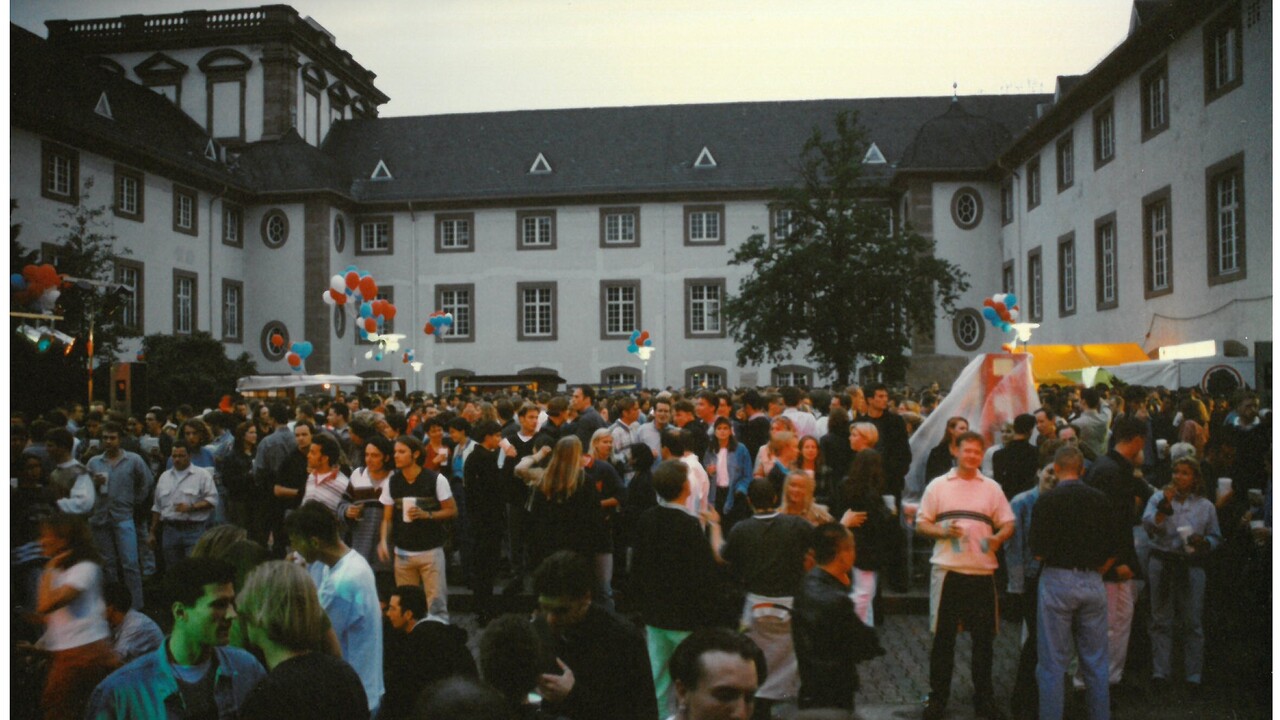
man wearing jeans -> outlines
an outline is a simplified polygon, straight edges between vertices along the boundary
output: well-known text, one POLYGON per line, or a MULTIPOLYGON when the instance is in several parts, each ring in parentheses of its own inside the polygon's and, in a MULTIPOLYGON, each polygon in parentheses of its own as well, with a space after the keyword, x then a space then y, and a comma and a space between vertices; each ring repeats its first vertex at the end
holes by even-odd
POLYGON ((983 437, 970 431, 957 437, 958 467, 930 482, 924 491, 918 513, 917 534, 936 540, 932 556, 931 607, 934 635, 930 659, 930 692, 924 712, 925 720, 942 719, 949 698, 954 664, 955 640, 958 626, 962 623, 972 636, 972 670, 975 714, 980 717, 1003 718, 994 702, 992 680, 993 644, 998 615, 994 574, 997 567, 996 552, 1014 533, 1014 516, 999 484, 979 472, 985 449, 983 437))
POLYGON ((1101 577, 1116 560, 1118 533, 1099 528, 1099 518, 1112 517, 1106 495, 1080 481, 1084 457, 1078 448, 1067 446, 1058 450, 1053 461, 1059 485, 1042 495, 1033 508, 1029 542, 1034 555, 1042 560, 1037 611, 1037 682, 1039 690, 1039 717, 1045 720, 1057 720, 1063 716, 1065 675, 1074 646, 1078 651, 1082 676, 1085 680, 1088 715, 1093 720, 1106 720, 1110 717, 1107 624, 1107 592, 1101 577))
POLYGON ((152 509, 152 525, 148 541, 154 548, 157 538, 157 531, 163 528, 162 552, 167 568, 172 567, 188 556, 207 526, 217 501, 217 492, 213 479, 207 470, 191 464, 191 448, 184 439, 174 443, 171 453, 172 467, 161 474, 156 486, 154 503, 152 509))
POLYGON ((143 608, 142 582, 134 515, 135 507, 145 502, 152 482, 152 473, 140 455, 121 449, 122 428, 114 422, 107 422, 101 434, 104 452, 89 460, 87 466, 98 492, 90 520, 95 543, 103 556, 104 572, 109 583, 122 579, 131 593, 133 610, 143 608))

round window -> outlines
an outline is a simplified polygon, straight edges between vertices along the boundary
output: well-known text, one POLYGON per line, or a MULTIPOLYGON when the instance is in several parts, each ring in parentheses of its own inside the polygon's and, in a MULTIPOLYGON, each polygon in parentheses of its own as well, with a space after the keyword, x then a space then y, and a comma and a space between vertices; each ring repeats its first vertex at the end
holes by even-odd
POLYGON ((336 305, 333 309, 333 325, 335 334, 339 339, 344 336, 346 324, 346 317, 345 308, 336 305))
POLYGON ((981 317, 978 312, 972 309, 964 309, 957 312, 953 320, 953 336, 958 347, 964 351, 971 351, 977 349, 981 344, 984 338, 985 330, 981 317))
POLYGON ((264 244, 270 248, 278 248, 284 245, 288 238, 289 226, 287 217, 281 210, 271 210, 263 218, 261 231, 264 244))
POLYGON ((951 209, 953 220, 957 226, 963 229, 972 229, 980 223, 982 218, 982 206, 981 197, 976 189, 966 186, 956 191, 952 198, 951 209))
POLYGON ((340 253, 344 251, 345 245, 345 223, 342 217, 340 216, 335 219, 334 228, 334 243, 336 252, 340 253))
POLYGON ((281 321, 270 321, 263 327, 260 339, 260 347, 265 359, 272 361, 278 361, 284 358, 288 351, 290 343, 287 327, 281 321))

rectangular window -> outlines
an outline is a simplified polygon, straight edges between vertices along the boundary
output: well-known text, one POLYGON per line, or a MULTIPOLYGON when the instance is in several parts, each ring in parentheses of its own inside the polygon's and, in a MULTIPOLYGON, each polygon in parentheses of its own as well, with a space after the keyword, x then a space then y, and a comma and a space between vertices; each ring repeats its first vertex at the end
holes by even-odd
POLYGON ((1028 211, 1038 207, 1041 201, 1041 170, 1039 156, 1028 162, 1027 167, 1027 207, 1028 211))
POLYGON ((545 250, 556 249, 556 210, 517 211, 517 250, 545 250))
POLYGON ((1009 225, 1013 220, 1014 209, 1013 204, 1013 183, 1012 178, 1008 178, 1001 184, 1001 217, 1002 225, 1009 225))
POLYGON ((453 314, 453 324, 451 329, 436 339, 442 342, 471 342, 475 340, 474 325, 475 310, 474 306, 475 290, 474 284, 459 284, 457 285, 437 285, 435 291, 436 307, 439 311, 453 314))
POLYGON ((244 286, 242 282, 227 279, 223 279, 222 290, 222 338, 224 342, 242 342, 244 298, 244 286))
POLYGON ((725 337, 725 330, 720 311, 725 292, 725 279, 686 279, 685 284, 685 294, 686 338, 709 337, 725 337))
POLYGON ((1171 188, 1167 186, 1143 198, 1143 247, 1145 298, 1151 298, 1172 292, 1173 278, 1171 188))
POLYGON ((1068 233, 1058 239, 1058 275, 1059 297, 1059 317, 1065 317, 1076 313, 1076 267, 1074 237, 1074 233, 1068 233))
POLYGON ((174 184, 173 191, 173 231, 194 236, 198 235, 198 194, 196 190, 180 186, 174 184))
POLYGON ((320 99, 319 94, 309 89, 305 92, 304 107, 304 138, 307 143, 313 145, 318 145, 320 136, 320 99))
POLYGON ((639 234, 639 207, 628 207, 626 208, 601 208, 600 213, 601 232, 600 247, 636 247, 640 245, 639 234))
POLYGON ((173 274, 173 333, 178 334, 191 334, 197 329, 196 318, 197 296, 197 276, 193 273, 174 269, 173 274))
POLYGON ((132 220, 140 221, 144 220, 143 210, 144 206, 144 176, 142 172, 119 165, 115 165, 115 202, 114 211, 116 216, 132 220))
POLYGON ((1002 292, 1007 293, 1016 293, 1016 278, 1015 265, 1014 261, 1010 260, 1004 262, 1002 270, 1002 292))
POLYGON ((1142 138, 1144 142, 1157 135, 1169 127, 1169 109, 1167 60, 1163 58, 1143 72, 1140 80, 1142 111, 1142 138))
POLYGON ((393 254, 393 218, 389 216, 381 216, 379 217, 366 217, 358 220, 359 238, 356 248, 356 255, 370 255, 393 254))
POLYGON ((555 282, 548 283, 517 283, 518 317, 518 340, 557 340, 556 305, 556 296, 557 286, 555 282))
POLYGON ((1205 25, 1204 32, 1204 57, 1205 103, 1209 104, 1242 84, 1242 40, 1240 8, 1237 3, 1224 11, 1221 15, 1205 25))
POLYGON ((724 387, 727 383, 725 372, 719 368, 708 366, 693 368, 686 371, 686 387, 714 390, 724 387))
POLYGON ((210 104, 209 117, 211 125, 210 133, 215 139, 239 141, 244 139, 244 100, 245 86, 242 78, 230 81, 212 82, 209 87, 208 96, 210 104))
POLYGON ((783 208, 771 208, 771 220, 770 224, 771 232, 771 240, 775 242, 787 239, 791 236, 794 231, 794 214, 791 209, 783 208))
POLYGON ((1097 310, 1111 309, 1118 306, 1118 262, 1116 217, 1115 213, 1111 213, 1095 221, 1095 254, 1097 310))
POLYGON ((473 237, 474 213, 436 214, 436 252, 470 252, 474 250, 473 237))
POLYGON ((243 210, 240 206, 224 201, 222 219, 222 243, 234 247, 243 247, 243 210))
POLYGON ((1043 266, 1041 248, 1036 248, 1028 252, 1028 268, 1029 320, 1033 322, 1039 322, 1043 320, 1043 266))
POLYGON ((612 386, 638 385, 641 379, 640 373, 634 370, 626 369, 611 370, 602 371, 601 380, 603 385, 612 386))
POLYGON ((1074 146, 1072 133, 1068 132, 1065 136, 1058 140, 1056 153, 1057 159, 1057 183, 1059 193, 1070 187, 1074 181, 1074 146))
POLYGON ((1110 162, 1115 157, 1115 125, 1113 100, 1108 100, 1101 106, 1095 110, 1093 119, 1094 141, 1094 165, 1096 169, 1110 162))
POLYGON ((1239 154, 1212 166, 1206 171, 1207 183, 1207 214, 1209 246, 1209 284, 1215 284, 1243 279, 1247 273, 1245 246, 1246 232, 1244 194, 1243 155, 1239 154))
POLYGON ((144 267, 143 263, 116 257, 114 261, 114 269, 113 276, 114 282, 129 288, 132 292, 125 296, 121 306, 119 318, 121 326, 125 329, 141 334, 143 330, 143 317, 144 267))
POLYGON ((52 200, 74 204, 79 202, 79 180, 78 176, 79 164, 78 152, 68 147, 53 142, 42 142, 42 165, 41 192, 42 196, 52 200))
POLYGON ((605 340, 625 336, 640 328, 640 280, 605 280, 600 282, 601 304, 601 339, 605 340))
POLYGON ((706 206, 684 206, 684 241, 685 245, 702 244, 724 244, 723 226, 724 210, 724 205, 710 205, 706 206))

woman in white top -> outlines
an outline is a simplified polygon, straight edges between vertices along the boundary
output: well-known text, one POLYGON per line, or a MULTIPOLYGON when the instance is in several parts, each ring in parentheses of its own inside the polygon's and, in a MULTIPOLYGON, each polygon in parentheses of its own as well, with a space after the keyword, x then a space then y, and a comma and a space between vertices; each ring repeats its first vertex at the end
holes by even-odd
POLYGON ((42 698, 45 719, 82 718, 90 695, 97 684, 120 664, 110 645, 110 628, 106 619, 106 608, 102 593, 103 571, 87 522, 81 517, 59 514, 42 521, 40 542, 44 553, 49 559, 39 585, 36 610, 45 618, 46 630, 41 642, 44 649, 52 653, 52 660, 42 698))
POLYGON ((340 508, 340 515, 345 518, 352 529, 352 547, 367 560, 376 573, 393 571, 392 565, 379 559, 377 549, 384 510, 379 501, 383 485, 394 469, 394 447, 392 442, 379 434, 368 438, 364 451, 365 465, 352 471, 349 487, 352 502, 344 502, 340 508))

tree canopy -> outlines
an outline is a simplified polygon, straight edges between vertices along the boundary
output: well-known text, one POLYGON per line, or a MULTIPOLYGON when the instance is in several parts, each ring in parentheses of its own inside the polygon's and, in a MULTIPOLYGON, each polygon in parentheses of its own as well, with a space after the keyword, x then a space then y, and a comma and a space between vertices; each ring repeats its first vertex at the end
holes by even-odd
POLYGON ((827 138, 816 128, 801 150, 796 185, 779 189, 774 215, 781 221, 770 232, 755 234, 733 251, 730 265, 746 265, 752 270, 725 302, 726 325, 738 345, 737 360, 742 365, 784 361, 804 345, 806 358, 824 374, 833 374, 842 385, 848 382, 860 358, 881 360, 887 376, 898 377, 905 371, 911 338, 918 329, 931 333, 938 303, 948 314, 967 285, 966 274, 954 264, 933 255, 934 242, 893 221, 889 196, 863 177, 862 163, 869 145, 855 113, 840 113, 835 119, 835 136, 827 138))
POLYGON ((246 352, 233 359, 227 358, 224 345, 206 332, 196 332, 190 335, 154 334, 143 338, 143 349, 147 365, 147 391, 149 403, 169 408, 184 403, 197 407, 215 407, 223 395, 234 394, 237 378, 257 374, 256 365, 246 352))

